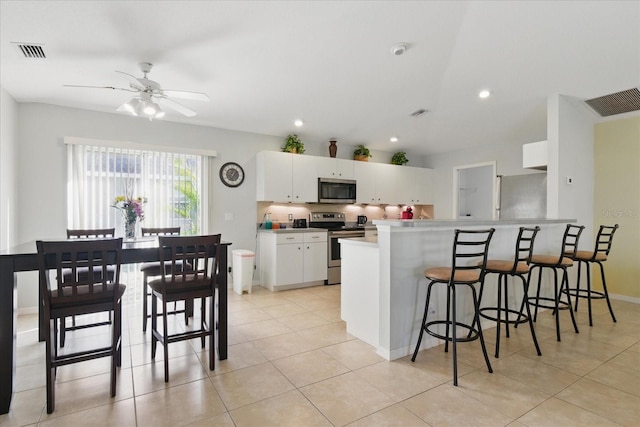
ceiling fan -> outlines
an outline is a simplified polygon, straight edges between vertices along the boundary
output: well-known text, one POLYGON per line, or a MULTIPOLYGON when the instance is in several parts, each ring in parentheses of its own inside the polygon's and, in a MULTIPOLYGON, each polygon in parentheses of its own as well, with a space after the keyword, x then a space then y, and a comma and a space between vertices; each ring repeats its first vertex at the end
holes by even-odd
POLYGON ((205 93, 162 89, 159 83, 147 78, 147 74, 151 71, 153 64, 146 62, 142 62, 138 64, 143 74, 143 77, 136 77, 128 73, 116 70, 116 72, 126 75, 130 78, 129 88, 121 88, 110 86, 94 86, 72 85, 63 85, 68 87, 97 88, 126 91, 136 93, 136 96, 120 106, 116 111, 126 111, 136 116, 142 116, 150 119, 163 117, 165 113, 160 106, 166 107, 178 112, 188 117, 192 117, 196 115, 195 111, 171 99, 176 98, 208 102, 209 98, 205 93))

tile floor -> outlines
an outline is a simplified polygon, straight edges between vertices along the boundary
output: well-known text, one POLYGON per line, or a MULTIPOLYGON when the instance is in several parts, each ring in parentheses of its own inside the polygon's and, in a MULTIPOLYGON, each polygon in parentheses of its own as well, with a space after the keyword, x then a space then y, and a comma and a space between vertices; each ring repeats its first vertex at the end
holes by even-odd
MULTIPOLYGON (((10 413, 0 416, 0 425, 85 426, 181 426, 335 426, 469 426, 474 425, 509 426, 637 426, 640 422, 640 305, 613 301, 618 323, 611 322, 604 302, 595 303, 595 326, 588 327, 584 303, 578 315, 580 335, 571 331, 569 318, 562 314, 563 342, 555 342, 554 320, 549 312, 541 313, 536 328, 544 356, 536 356, 527 327, 516 330, 509 339, 502 339, 500 359, 491 358, 495 373, 487 373, 477 342, 459 345, 459 387, 452 386, 450 353, 444 353, 441 346, 421 352, 414 364, 407 358, 389 362, 376 355, 373 348, 349 335, 340 319, 340 286, 332 286, 273 293, 255 286, 252 294, 239 296, 230 291, 229 302, 230 343, 228 360, 217 363, 215 372, 206 369, 206 350, 200 349, 199 340, 170 344, 170 383, 163 382, 162 347, 155 362, 150 359, 149 335, 141 332, 141 307, 135 302, 125 306, 123 362, 119 372, 116 398, 109 398, 108 358, 58 368, 56 412, 46 415, 43 343, 37 343, 36 316, 20 316, 18 322, 18 348, 15 392, 10 413)), ((67 342, 74 348, 108 336, 106 327, 73 332, 67 342)), ((484 332, 491 348, 495 340, 495 328, 484 332)), ((183 328, 183 319, 173 316, 172 328, 183 328)))

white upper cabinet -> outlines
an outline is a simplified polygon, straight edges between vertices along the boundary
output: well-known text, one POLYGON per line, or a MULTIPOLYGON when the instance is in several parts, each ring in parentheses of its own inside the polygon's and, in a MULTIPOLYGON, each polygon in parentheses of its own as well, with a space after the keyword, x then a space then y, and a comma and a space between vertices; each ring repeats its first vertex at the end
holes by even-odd
POLYGON ((400 204, 414 205, 418 204, 421 205, 433 203, 433 188, 432 190, 433 173, 433 169, 411 167, 403 166, 399 166, 396 172, 397 195, 400 204))
POLYGON ((290 202, 300 203, 317 202, 317 157, 300 155, 274 151, 264 151, 257 154, 257 201, 290 202))
POLYGON ((523 168, 527 168, 541 170, 547 170, 548 158, 548 146, 547 141, 540 141, 523 145, 523 168))
POLYGON ((354 175, 354 161, 344 159, 332 158, 318 157, 318 172, 320 178, 349 179, 353 179, 354 175))
POLYGON ((356 161, 354 164, 354 176, 357 182, 357 202, 364 204, 396 204, 400 202, 396 191, 397 171, 398 167, 393 165, 377 163, 361 162, 356 161))

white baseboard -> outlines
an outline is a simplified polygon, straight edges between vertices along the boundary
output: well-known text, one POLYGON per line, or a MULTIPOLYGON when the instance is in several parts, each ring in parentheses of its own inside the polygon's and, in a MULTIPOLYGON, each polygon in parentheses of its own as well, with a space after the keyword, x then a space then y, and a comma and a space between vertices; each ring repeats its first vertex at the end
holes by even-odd
POLYGON ((36 306, 32 306, 34 307, 26 307, 18 308, 17 314, 18 316, 23 315, 38 314, 38 307, 36 306))
POLYGON ((618 300, 632 303, 636 304, 640 304, 640 298, 622 295, 616 294, 609 294, 610 299, 618 300))

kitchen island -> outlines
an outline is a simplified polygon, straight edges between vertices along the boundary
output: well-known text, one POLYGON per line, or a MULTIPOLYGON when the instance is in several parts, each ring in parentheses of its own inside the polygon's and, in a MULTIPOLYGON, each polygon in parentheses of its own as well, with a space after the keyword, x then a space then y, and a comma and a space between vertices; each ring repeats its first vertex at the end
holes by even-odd
MULTIPOLYGON (((567 224, 576 222, 570 219, 521 219, 510 220, 373 220, 378 230, 377 239, 341 239, 342 266, 341 305, 341 316, 347 325, 347 332, 377 348, 377 354, 389 360, 404 357, 412 352, 417 341, 425 305, 427 282, 423 273, 426 268, 451 265, 454 229, 496 229, 490 245, 489 257, 493 259, 513 259, 518 231, 520 226, 533 227, 538 225, 541 229, 536 238, 534 249, 535 253, 559 254, 564 230, 567 224)), ((429 315, 442 319, 446 318, 446 293, 443 287, 434 287, 429 315)), ((473 312, 472 297, 466 291, 458 294, 458 317, 460 321, 469 323, 473 312)), ((496 301, 496 275, 487 275, 482 305, 494 305, 496 301)), ((438 339, 426 335, 422 342, 422 348, 427 348, 440 344, 438 339)), ((521 292, 511 292, 510 298, 515 300, 509 304, 516 306, 523 296, 521 292)), ((483 329, 493 326, 492 322, 483 320, 483 329)), ((543 280, 550 279, 543 275, 543 280)))

